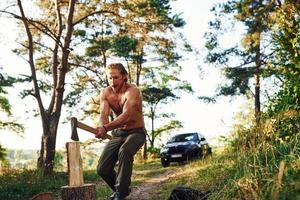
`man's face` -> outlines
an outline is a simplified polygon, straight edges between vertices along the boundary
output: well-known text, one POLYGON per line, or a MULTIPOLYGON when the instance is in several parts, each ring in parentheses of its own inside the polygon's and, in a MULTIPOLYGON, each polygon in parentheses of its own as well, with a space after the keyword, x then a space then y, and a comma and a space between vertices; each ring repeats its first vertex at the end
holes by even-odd
POLYGON ((113 88, 117 90, 122 87, 122 86, 125 81, 125 78, 127 78, 123 75, 121 73, 118 69, 108 69, 106 72, 107 78, 108 76, 109 85, 113 87, 113 88))

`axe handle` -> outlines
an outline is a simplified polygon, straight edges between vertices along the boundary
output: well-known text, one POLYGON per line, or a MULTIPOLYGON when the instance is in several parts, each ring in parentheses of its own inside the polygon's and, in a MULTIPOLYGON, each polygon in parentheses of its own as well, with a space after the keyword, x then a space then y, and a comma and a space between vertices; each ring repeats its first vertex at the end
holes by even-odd
MULTIPOLYGON (((81 122, 77 121, 77 127, 89 132, 94 133, 92 134, 97 134, 97 129, 94 128, 81 122)), ((111 139, 111 136, 107 134, 104 139, 108 138, 106 139, 111 139)))

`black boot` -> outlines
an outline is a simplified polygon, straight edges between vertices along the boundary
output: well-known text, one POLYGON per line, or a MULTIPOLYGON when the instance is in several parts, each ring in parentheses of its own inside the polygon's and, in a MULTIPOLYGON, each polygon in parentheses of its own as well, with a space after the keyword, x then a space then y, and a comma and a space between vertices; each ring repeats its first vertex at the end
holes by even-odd
POLYGON ((113 200, 116 194, 116 192, 115 192, 107 199, 109 200, 113 200))
POLYGON ((111 200, 123 200, 127 197, 125 196, 128 196, 128 194, 124 194, 117 192, 115 192, 114 198, 111 200))

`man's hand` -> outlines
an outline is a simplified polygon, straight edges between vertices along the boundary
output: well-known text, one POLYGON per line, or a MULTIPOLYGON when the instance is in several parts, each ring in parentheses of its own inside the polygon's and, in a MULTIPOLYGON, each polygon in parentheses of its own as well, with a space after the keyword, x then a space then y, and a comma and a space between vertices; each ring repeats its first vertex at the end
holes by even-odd
POLYGON ((97 134, 95 134, 95 137, 98 138, 107 139, 111 139, 111 136, 107 134, 107 131, 104 126, 101 126, 97 128, 97 134))

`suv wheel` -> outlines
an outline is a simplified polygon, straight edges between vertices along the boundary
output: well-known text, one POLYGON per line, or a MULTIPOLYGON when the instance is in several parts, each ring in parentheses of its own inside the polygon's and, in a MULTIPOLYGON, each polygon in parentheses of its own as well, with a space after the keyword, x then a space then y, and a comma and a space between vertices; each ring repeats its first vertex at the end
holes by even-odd
POLYGON ((163 167, 167 167, 171 164, 167 161, 163 161, 162 159, 161 163, 163 167))
POLYGON ((179 160, 178 165, 184 165, 188 162, 186 161, 180 161, 179 160))

